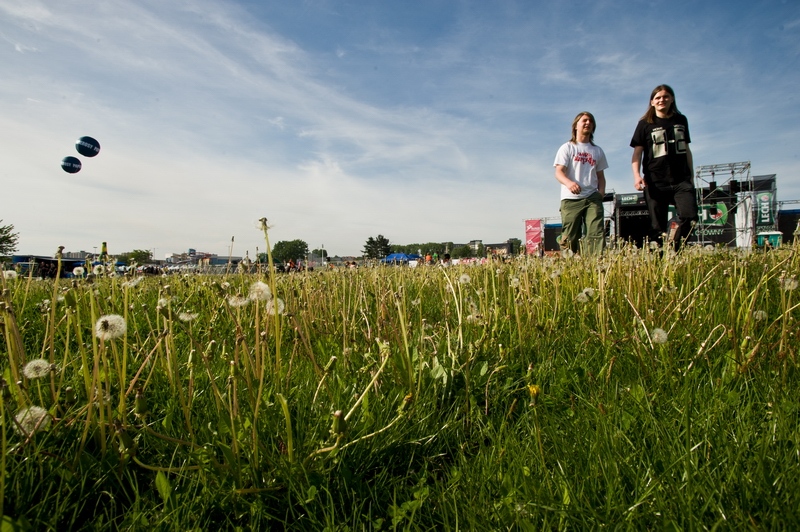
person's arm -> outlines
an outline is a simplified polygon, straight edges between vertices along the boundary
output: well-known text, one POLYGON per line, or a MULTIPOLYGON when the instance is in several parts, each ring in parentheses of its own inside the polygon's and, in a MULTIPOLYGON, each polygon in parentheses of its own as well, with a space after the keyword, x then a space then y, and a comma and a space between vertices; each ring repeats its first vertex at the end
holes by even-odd
POLYGON ((632 170, 633 171, 634 187, 637 190, 643 190, 646 186, 641 174, 641 167, 644 148, 643 146, 635 146, 631 162, 632 170))
POLYGON ((598 183, 597 187, 599 192, 601 196, 605 196, 606 180, 604 175, 604 171, 597 171, 597 183, 598 183))
POLYGON ((579 184, 571 179, 569 177, 566 172, 567 169, 566 166, 556 164, 555 167, 555 176, 558 181, 563 185, 573 194, 578 194, 581 192, 581 188, 579 184))
POLYGON ((688 144, 687 143, 686 148, 687 163, 690 169, 690 174, 693 182, 694 178, 693 156, 688 144))

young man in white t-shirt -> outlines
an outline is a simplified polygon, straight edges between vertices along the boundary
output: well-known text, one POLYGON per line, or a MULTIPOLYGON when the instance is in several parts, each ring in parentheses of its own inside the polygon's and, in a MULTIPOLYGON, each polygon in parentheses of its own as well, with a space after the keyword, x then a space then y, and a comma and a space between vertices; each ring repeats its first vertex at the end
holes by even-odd
POLYGON ((560 244, 563 253, 570 249, 573 253, 579 253, 584 225, 587 230, 583 240, 583 251, 588 254, 600 254, 604 247, 604 222, 603 201, 606 183, 604 171, 608 166, 603 150, 593 143, 593 136, 596 129, 596 123, 592 113, 582 112, 575 117, 572 124, 572 139, 559 148, 554 162, 556 179, 561 183, 561 206, 562 230, 560 244))

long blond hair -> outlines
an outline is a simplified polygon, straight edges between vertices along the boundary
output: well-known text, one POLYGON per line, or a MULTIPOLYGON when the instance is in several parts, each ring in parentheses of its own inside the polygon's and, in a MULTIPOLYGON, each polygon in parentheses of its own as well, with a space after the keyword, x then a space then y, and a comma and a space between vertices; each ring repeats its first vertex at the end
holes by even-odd
POLYGON ((593 139, 594 133, 597 127, 595 117, 589 112, 584 111, 578 114, 575 118, 572 123, 572 135, 570 143, 577 143, 577 135, 576 131, 577 127, 577 124, 581 117, 585 116, 589 117, 592 123, 592 132, 590 135, 590 143, 594 145, 593 139))

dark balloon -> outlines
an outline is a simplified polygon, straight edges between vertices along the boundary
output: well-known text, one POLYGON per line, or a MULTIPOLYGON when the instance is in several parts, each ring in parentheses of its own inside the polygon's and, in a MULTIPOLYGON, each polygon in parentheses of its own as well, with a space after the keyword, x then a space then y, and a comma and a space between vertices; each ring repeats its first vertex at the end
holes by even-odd
POLYGON ((82 166, 80 160, 76 158, 71 156, 67 156, 62 159, 61 165, 64 171, 73 174, 79 172, 82 166))
POLYGON ((80 154, 87 157, 93 157, 97 155, 100 150, 100 146, 97 140, 91 137, 87 136, 83 136, 76 141, 76 148, 79 153, 80 154))

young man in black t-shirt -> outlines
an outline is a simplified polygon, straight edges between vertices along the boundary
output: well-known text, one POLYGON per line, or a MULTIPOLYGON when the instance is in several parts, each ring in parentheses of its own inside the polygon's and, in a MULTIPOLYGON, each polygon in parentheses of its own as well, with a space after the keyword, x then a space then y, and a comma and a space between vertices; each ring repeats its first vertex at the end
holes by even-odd
POLYGON ((632 164, 635 189, 644 191, 651 220, 651 240, 661 242, 663 234, 668 234, 677 249, 699 219, 695 189, 693 182, 693 158, 689 147, 690 137, 687 118, 677 110, 673 89, 667 85, 660 85, 653 90, 648 110, 638 123, 630 144, 634 149, 632 164), (668 211, 670 203, 676 206, 678 226, 671 229, 668 225, 668 211))

